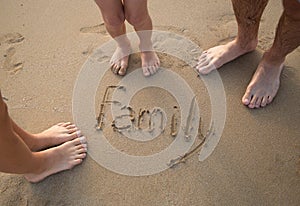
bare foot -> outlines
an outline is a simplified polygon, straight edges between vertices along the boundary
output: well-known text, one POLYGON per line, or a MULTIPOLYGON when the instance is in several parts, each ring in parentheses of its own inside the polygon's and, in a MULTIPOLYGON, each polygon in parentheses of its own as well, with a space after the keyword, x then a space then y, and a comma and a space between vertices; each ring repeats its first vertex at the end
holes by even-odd
POLYGON ((73 139, 81 136, 81 133, 75 125, 69 122, 65 123, 60 123, 56 125, 55 125, 39 134, 35 134, 31 137, 34 138, 34 144, 29 148, 33 151, 36 151, 49 147, 61 144, 67 141, 73 140, 73 139))
POLYGON ((131 47, 129 42, 128 44, 124 44, 122 47, 118 46, 113 55, 110 61, 111 66, 111 70, 112 70, 114 74, 119 74, 117 75, 123 76, 125 75, 127 70, 129 58, 131 51, 131 47))
POLYGON ((214 70, 219 68, 223 65, 233 60, 242 55, 254 50, 256 48, 257 44, 257 40, 252 41, 246 45, 241 43, 236 39, 224 45, 222 45, 211 48, 207 50, 202 53, 198 60, 198 63, 196 67, 200 74, 207 74, 214 70), (240 45, 245 45, 243 46, 240 45))
POLYGON ((148 76, 152 75, 156 73, 160 65, 160 61, 157 55, 154 51, 142 51, 141 54, 142 67, 144 76, 148 76))
POLYGON ((273 99, 276 95, 280 85, 280 77, 283 67, 283 63, 275 65, 267 62, 264 57, 258 66, 258 67, 252 78, 251 82, 250 82, 242 99, 243 104, 249 107, 250 108, 256 108, 265 107, 266 105, 271 103, 273 99))
POLYGON ((62 145, 39 152, 35 152, 36 156, 42 156, 46 160, 43 162, 45 166, 42 172, 38 174, 26 174, 25 177, 29 182, 34 182, 34 183, 38 182, 42 180, 50 175, 66 170, 70 169, 77 165, 81 163, 86 156, 87 149, 86 138, 82 137, 63 143, 62 145))

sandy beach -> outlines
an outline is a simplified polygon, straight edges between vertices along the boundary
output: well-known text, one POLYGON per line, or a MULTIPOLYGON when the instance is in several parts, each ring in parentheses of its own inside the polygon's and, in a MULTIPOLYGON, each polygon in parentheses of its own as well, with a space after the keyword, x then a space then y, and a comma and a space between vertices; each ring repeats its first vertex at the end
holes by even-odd
MULTIPOLYGON (((153 175, 138 176, 122 175, 103 167, 89 155, 82 164, 70 170, 53 175, 36 184, 28 183, 24 176, 0 173, 0 205, 6 206, 21 205, 80 205, 131 206, 144 205, 171 206, 246 205, 284 205, 295 206, 300 204, 300 130, 299 126, 300 114, 300 47, 287 56, 281 80, 281 86, 277 96, 271 105, 263 109, 251 110, 241 104, 241 99, 264 51, 272 45, 276 27, 283 9, 280 1, 270 0, 262 18, 259 33, 259 43, 257 49, 223 66, 219 70, 226 96, 226 121, 220 141, 211 155, 205 161, 199 162, 197 152, 183 163, 153 175)), ((72 109, 72 99, 77 78, 85 62, 104 44, 112 40, 105 29, 100 13, 93 0, 51 1, 18 0, 14 1, 0 0, 0 86, 2 94, 6 97, 10 115, 21 127, 33 133, 37 133, 59 122, 75 121, 72 109)), ((150 0, 149 9, 155 30, 167 32, 182 36, 204 49, 228 42, 235 37, 238 30, 230 1, 188 0, 150 0)), ((108 123, 104 132, 109 142, 120 151, 137 156, 154 154, 162 150, 174 141, 170 135, 169 126, 176 103, 175 97, 159 88, 147 88, 137 92, 130 104, 135 108, 163 108, 167 115, 167 130, 156 139, 148 142, 141 142, 130 140, 113 131, 108 123)), ((159 52, 162 67, 170 70, 180 75, 195 93, 203 121, 203 128, 208 130, 212 111, 207 89, 190 66, 176 57, 159 52)), ((107 85, 117 84, 122 80, 108 70, 98 87, 95 101, 98 106, 107 85)), ((133 54, 130 60, 129 74, 140 68, 141 64, 138 54, 133 54)), ((176 52, 183 48, 175 44, 170 44, 164 38, 161 43, 167 43, 176 52)), ((133 31, 132 27, 128 24, 128 32, 133 31)), ((84 95, 82 101, 88 101, 84 95)), ((110 115, 106 121, 112 121, 110 115)), ((97 105, 94 109, 98 111, 97 105)))

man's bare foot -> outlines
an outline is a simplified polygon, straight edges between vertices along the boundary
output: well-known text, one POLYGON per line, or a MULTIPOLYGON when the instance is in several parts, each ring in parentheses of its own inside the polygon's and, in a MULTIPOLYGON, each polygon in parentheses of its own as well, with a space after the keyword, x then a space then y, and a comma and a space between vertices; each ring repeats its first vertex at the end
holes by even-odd
POLYGON ((112 69, 113 73, 118 75, 123 76, 125 75, 127 70, 129 58, 131 52, 131 48, 130 43, 129 43, 122 45, 122 47, 120 46, 117 47, 110 61, 111 67, 111 71, 112 69))
POLYGON ((58 145, 63 143, 67 141, 73 140, 73 139, 81 136, 81 133, 75 125, 69 122, 65 122, 67 123, 61 123, 57 124, 46 130, 41 133, 32 135, 33 140, 34 138, 34 144, 29 148, 33 151, 36 151, 49 147, 58 145))
POLYGON ((256 48, 257 44, 257 40, 254 40, 246 44, 241 43, 236 39, 224 45, 221 45, 211 48, 207 50, 202 53, 198 60, 198 63, 196 67, 200 74, 207 74, 214 70, 219 68, 223 65, 233 60, 242 55, 252 51, 256 48))
POLYGON ((266 105, 271 103, 273 99, 276 95, 280 85, 280 77, 283 67, 283 63, 278 64, 272 64, 267 61, 264 56, 259 65, 250 82, 242 99, 242 103, 250 108, 256 108, 265 107, 266 105))
POLYGON ((39 156, 43 156, 45 160, 45 166, 42 172, 38 174, 26 174, 25 177, 29 182, 38 182, 42 180, 50 175, 66 170, 70 169, 77 165, 81 163, 86 156, 87 148, 86 139, 85 137, 81 137, 70 141, 68 141, 59 146, 48 149, 40 152, 36 152, 35 155, 39 156))
POLYGON ((155 74, 160 66, 160 61, 157 55, 154 51, 142 51, 141 54, 142 67, 144 76, 149 76, 155 74))

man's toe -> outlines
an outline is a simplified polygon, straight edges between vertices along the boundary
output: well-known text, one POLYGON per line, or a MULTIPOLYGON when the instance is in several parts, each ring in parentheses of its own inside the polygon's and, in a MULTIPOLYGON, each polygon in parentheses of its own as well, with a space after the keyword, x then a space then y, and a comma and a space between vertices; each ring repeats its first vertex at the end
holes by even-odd
POLYGON ((255 108, 256 102, 258 98, 256 98, 258 97, 254 95, 251 100, 248 106, 248 107, 252 109, 255 108))
POLYGON ((256 108, 260 108, 261 107, 262 97, 259 97, 256 102, 255 106, 256 108))

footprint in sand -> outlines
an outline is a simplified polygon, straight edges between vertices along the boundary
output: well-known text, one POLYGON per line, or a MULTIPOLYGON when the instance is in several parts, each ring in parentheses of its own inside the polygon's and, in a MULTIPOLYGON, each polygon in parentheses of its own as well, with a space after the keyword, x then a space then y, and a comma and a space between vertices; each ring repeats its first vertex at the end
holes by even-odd
POLYGON ((91 44, 87 47, 88 48, 81 53, 84 55, 90 55, 93 51, 95 46, 92 44, 91 44))
POLYGON ((3 65, 3 67, 1 67, 12 74, 15 74, 23 68, 23 63, 19 62, 14 63, 13 58, 14 54, 15 56, 16 50, 14 47, 11 47, 6 50, 6 54, 4 55, 5 59, 3 65))
POLYGON ((25 39, 24 36, 23 36, 19 33, 10 33, 0 36, 0 45, 4 43, 11 44, 19 43, 23 41, 25 39))
POLYGON ((16 62, 13 58, 16 52, 16 48, 13 46, 11 45, 21 43, 23 42, 25 38, 19 33, 8 33, 1 36, 0 37, 0 46, 4 44, 7 44, 11 46, 6 50, 4 55, 2 56, 5 58, 3 63, 2 68, 3 69, 11 74, 15 74, 23 68, 23 63, 18 61, 16 62))
POLYGON ((192 41, 198 44, 199 44, 198 37, 189 31, 188 29, 184 28, 180 28, 173 26, 165 26, 159 25, 154 27, 154 30, 159 30, 171 32, 184 36, 188 38, 192 41))
MULTIPOLYGON (((93 26, 87 27, 82 27, 80 30, 81 33, 93 33, 100 34, 105 36, 109 35, 108 34, 106 30, 104 23, 101 23, 101 24, 93 26)), ((93 51, 95 46, 93 45, 89 45, 87 49, 81 53, 84 55, 90 55, 93 51)))
POLYGON ((107 31, 106 31, 104 23, 101 23, 101 24, 93 26, 87 27, 82 27, 80 30, 81 33, 98 33, 104 35, 108 35, 107 31))
POLYGON ((216 25, 211 26, 210 24, 208 27, 209 31, 215 36, 219 39, 218 42, 218 44, 224 44, 232 40, 236 37, 237 33, 237 25, 234 14, 225 14, 220 16, 218 21, 217 21, 216 25))

